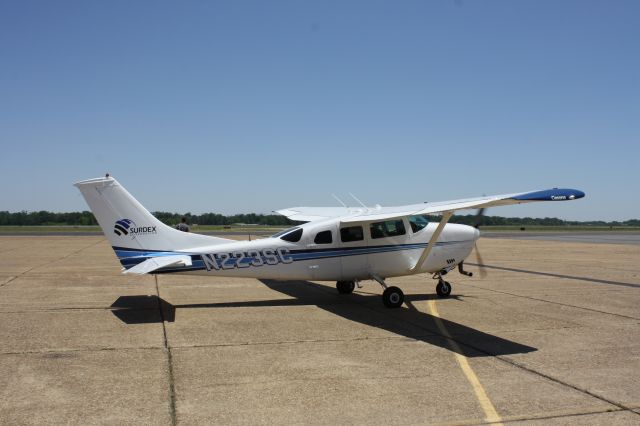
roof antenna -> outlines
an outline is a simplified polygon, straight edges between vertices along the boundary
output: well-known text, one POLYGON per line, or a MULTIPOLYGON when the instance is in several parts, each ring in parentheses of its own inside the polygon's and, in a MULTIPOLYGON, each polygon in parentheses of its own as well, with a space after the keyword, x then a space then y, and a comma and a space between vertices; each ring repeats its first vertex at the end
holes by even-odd
POLYGON ((356 196, 351 193, 349 193, 350 196, 359 203, 362 207, 367 208, 367 206, 359 200, 356 196))
POLYGON ((332 192, 331 196, 339 202, 343 207, 347 208, 347 205, 340 199, 334 194, 332 192))

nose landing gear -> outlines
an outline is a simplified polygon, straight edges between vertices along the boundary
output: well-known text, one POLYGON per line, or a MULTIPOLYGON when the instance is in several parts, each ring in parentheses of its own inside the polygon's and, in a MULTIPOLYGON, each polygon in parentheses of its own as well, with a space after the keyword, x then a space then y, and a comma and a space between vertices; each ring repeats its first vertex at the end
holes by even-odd
POLYGON ((448 297, 451 293, 452 287, 450 283, 440 278, 438 283, 436 286, 436 292, 439 297, 444 298, 448 297))
POLYGON ((450 283, 442 278, 443 273, 439 272, 434 274, 433 278, 438 279, 438 283, 436 286, 436 292, 438 296, 442 298, 446 298, 450 296, 452 289, 452 287, 450 283))

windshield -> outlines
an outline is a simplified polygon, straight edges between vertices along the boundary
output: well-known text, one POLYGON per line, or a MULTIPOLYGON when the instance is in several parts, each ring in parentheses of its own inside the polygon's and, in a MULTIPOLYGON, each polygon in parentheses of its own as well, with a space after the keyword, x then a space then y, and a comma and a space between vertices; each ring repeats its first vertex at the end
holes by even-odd
POLYGON ((409 216, 409 222, 411 226, 412 232, 417 232, 423 229, 427 226, 429 222, 427 216, 425 215, 412 215, 414 216, 409 216))
POLYGON ((297 229, 300 229, 297 227, 293 227, 280 231, 277 233, 272 235, 271 238, 278 238, 288 233, 297 229))

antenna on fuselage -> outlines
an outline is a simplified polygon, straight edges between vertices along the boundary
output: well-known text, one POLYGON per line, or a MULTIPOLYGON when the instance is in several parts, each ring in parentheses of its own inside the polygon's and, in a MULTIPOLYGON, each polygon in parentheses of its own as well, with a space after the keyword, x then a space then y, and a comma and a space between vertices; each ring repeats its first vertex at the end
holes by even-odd
POLYGON ((339 202, 343 207, 347 208, 347 205, 339 198, 334 194, 332 192, 331 196, 339 202))
POLYGON ((349 193, 350 196, 362 206, 362 207, 366 208, 368 207, 354 195, 351 193, 349 193))

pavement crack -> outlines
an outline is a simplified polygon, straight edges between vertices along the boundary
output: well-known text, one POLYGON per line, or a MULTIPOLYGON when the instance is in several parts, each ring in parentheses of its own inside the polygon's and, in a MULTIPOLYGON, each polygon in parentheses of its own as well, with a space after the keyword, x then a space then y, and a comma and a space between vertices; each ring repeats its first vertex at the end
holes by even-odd
MULTIPOLYGON (((211 387, 247 386, 261 385, 264 384, 266 385, 276 383, 280 384, 291 383, 309 383, 326 381, 327 377, 302 377, 300 378, 274 378, 259 380, 254 380, 250 379, 233 382, 227 382, 217 381, 208 385, 211 387)), ((377 376, 343 377, 331 377, 331 381, 350 382, 365 382, 383 380, 400 380, 423 379, 428 379, 431 375, 421 374, 408 374, 384 375, 377 376)))
POLYGON ((103 242, 104 238, 100 238, 99 240, 92 243, 75 251, 69 253, 59 258, 38 266, 30 269, 29 271, 36 269, 37 269, 51 265, 66 259, 70 257, 83 251, 93 247, 103 242))
POLYGON ((604 314, 623 318, 628 319, 638 320, 639 318, 629 316, 621 314, 613 313, 596 309, 585 307, 578 306, 560 302, 552 301, 531 296, 527 296, 488 288, 465 283, 464 285, 474 288, 488 291, 512 296, 547 303, 568 307, 604 314))
POLYGON ((22 272, 8 280, 2 284, 1 283, 0 288, 5 286, 10 283, 14 281, 28 273, 41 266, 46 266, 44 265, 37 265, 39 266, 34 266, 22 272))
POLYGON ((371 341, 374 340, 414 340, 423 337, 432 337, 436 335, 432 333, 426 334, 419 334, 408 336, 363 337, 359 338, 337 339, 308 339, 285 341, 267 342, 238 342, 230 343, 208 344, 204 344, 184 345, 172 347, 172 350, 176 350, 198 348, 234 347, 251 346, 266 346, 289 345, 301 344, 318 343, 345 342, 371 341))
POLYGON ((65 259, 73 255, 77 254, 98 244, 104 240, 102 239, 79 249, 70 253, 59 258, 46 263, 34 266, 26 270, 9 280, 1 284, 0 283, 0 288, 1 288, 30 272, 40 268, 48 266, 65 259))
MULTIPOLYGON (((625 412, 630 410, 626 410, 615 408, 609 409, 594 409, 581 412, 571 412, 555 414, 544 414, 538 415, 534 414, 530 415, 519 415, 509 416, 503 419, 501 423, 508 423, 545 420, 560 419, 567 419, 575 417, 589 416, 593 415, 625 412)), ((470 421, 464 424, 476 425, 479 424, 492 424, 487 422, 479 423, 474 421, 470 421)))
POLYGON ((158 307, 160 317, 162 324, 164 348, 167 354, 168 382, 169 380, 169 407, 171 422, 172 426, 177 425, 175 390, 175 384, 173 368, 173 361, 172 350, 168 343, 168 340, 166 328, 166 324, 162 304, 158 301, 161 300, 158 282, 158 275, 154 275, 156 292, 158 303, 158 307))
POLYGON ((617 407, 623 410, 629 411, 639 416, 640 416, 640 413, 633 411, 633 408, 605 397, 589 390, 565 381, 529 367, 512 360, 499 355, 492 355, 497 359, 510 365, 553 382, 570 388, 617 407))
MULTIPOLYGON (((9 278, 9 279, 4 282, 0 284, 0 288, 3 287, 21 276, 23 274, 29 271, 29 270, 26 271, 16 276, 13 276, 9 278)), ((31 269, 33 269, 32 267, 31 269)))
MULTIPOLYGON (((15 314, 30 313, 53 312, 61 312, 63 313, 69 311, 107 311, 130 310, 135 310, 127 308, 107 307, 58 307, 56 308, 50 308, 28 309, 24 310, 4 311, 0 310, 0 314, 15 314)), ((157 308, 136 308, 135 311, 155 311, 157 308)))
MULTIPOLYGON (((482 264, 482 267, 491 269, 528 274, 550 277, 582 281, 594 283, 620 286, 627 287, 639 288, 640 284, 634 283, 623 282, 593 278, 554 273, 529 270, 491 265, 482 264)), ((480 267, 478 263, 465 262, 466 265, 480 267)))
POLYGON ((142 350, 160 350, 161 347, 146 346, 134 347, 108 347, 86 348, 58 349, 27 350, 21 351, 14 351, 0 352, 0 356, 5 355, 17 355, 40 354, 70 353, 79 352, 92 352, 115 351, 142 350))
MULTIPOLYGON (((569 329, 571 330, 584 329, 588 329, 588 327, 582 326, 564 326, 562 327, 547 327, 533 328, 511 329, 504 329, 496 330, 502 333, 513 333, 526 332, 547 331, 553 331, 569 329)), ((451 335, 465 336, 470 333, 455 333, 455 332, 451 335)), ((485 330, 485 332, 492 332, 492 330, 485 330)))

